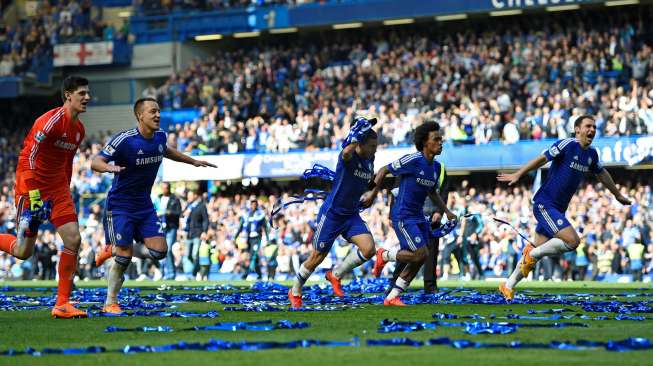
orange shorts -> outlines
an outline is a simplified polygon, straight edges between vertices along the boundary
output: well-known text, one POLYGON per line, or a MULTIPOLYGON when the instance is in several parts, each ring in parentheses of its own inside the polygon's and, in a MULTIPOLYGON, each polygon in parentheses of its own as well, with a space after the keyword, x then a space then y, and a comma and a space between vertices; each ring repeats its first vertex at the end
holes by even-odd
MULTIPOLYGON (((50 200, 52 205, 52 210, 49 221, 57 228, 70 222, 77 222, 78 218, 71 194, 69 192, 51 193, 45 191, 41 191, 41 198, 43 201, 50 200)), ((22 212, 30 207, 29 194, 16 194, 15 199, 15 204, 17 211, 17 220, 22 212)))

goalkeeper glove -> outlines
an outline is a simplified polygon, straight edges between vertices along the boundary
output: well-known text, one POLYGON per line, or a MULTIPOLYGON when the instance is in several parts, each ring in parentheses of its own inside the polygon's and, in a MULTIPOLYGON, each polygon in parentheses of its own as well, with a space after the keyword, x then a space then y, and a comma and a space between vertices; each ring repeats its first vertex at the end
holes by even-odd
POLYGON ((33 211, 37 211, 42 208, 44 203, 41 198, 39 189, 34 189, 29 191, 30 207, 30 211, 35 212, 33 211))

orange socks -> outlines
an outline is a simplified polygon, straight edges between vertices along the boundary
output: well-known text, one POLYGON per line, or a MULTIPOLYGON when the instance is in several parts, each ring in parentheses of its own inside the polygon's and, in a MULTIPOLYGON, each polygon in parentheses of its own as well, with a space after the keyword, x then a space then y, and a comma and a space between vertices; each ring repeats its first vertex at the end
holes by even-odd
POLYGON ((17 239, 15 236, 8 234, 0 234, 0 250, 7 253, 11 255, 13 255, 12 251, 17 239))
POLYGON ((72 291, 73 283, 73 279, 76 271, 77 261, 77 252, 73 252, 71 249, 64 248, 61 254, 58 267, 59 278, 58 283, 58 288, 56 306, 59 306, 69 302, 69 298, 72 291))

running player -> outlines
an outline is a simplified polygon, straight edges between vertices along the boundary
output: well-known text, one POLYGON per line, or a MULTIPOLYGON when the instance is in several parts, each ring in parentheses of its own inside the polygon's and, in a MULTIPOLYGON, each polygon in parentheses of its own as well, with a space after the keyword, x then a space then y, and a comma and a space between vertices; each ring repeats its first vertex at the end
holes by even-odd
POLYGON ((137 127, 116 134, 99 154, 92 159, 91 169, 101 173, 109 172, 115 174, 112 186, 107 196, 104 223, 106 243, 103 253, 114 253, 114 262, 108 273, 108 291, 103 311, 107 313, 120 314, 121 310, 117 299, 124 277, 124 273, 130 263, 134 251, 132 245, 135 238, 145 244, 137 246, 139 256, 161 261, 166 257, 168 248, 161 223, 156 213, 151 197, 151 190, 161 163, 164 157, 169 159, 199 167, 216 167, 204 161, 194 159, 166 145, 166 133, 160 129, 160 111, 157 101, 151 98, 141 98, 134 103, 134 113, 138 123, 137 127))
MULTIPOLYGON (((423 270, 424 290, 425 294, 434 294, 438 292, 437 279, 437 273, 436 273, 439 249, 440 238, 433 236, 429 239, 427 246, 427 257, 424 262, 423 270)), ((438 226, 441 220, 443 212, 433 202, 430 197, 427 197, 424 203, 423 212, 426 219, 432 222, 431 227, 438 226)), ((439 194, 443 201, 447 203, 448 195, 448 175, 445 169, 444 164, 440 163, 438 174, 438 182, 437 186, 439 194)), ((406 263, 397 262, 392 275, 392 279, 386 293, 391 291, 395 283, 407 265, 406 263)), ((388 204, 391 208, 396 201, 396 197, 399 192, 399 186, 392 189, 388 204)), ((398 184, 401 179, 396 179, 398 184)))
POLYGON ((359 248, 351 251, 340 265, 333 270, 326 273, 326 279, 332 284, 334 294, 339 297, 344 296, 340 281, 345 274, 373 257, 375 248, 373 238, 366 224, 360 216, 359 211, 361 204, 358 199, 368 188, 373 174, 373 162, 378 144, 378 135, 372 128, 376 120, 357 117, 355 124, 350 133, 344 147, 339 156, 332 190, 322 205, 318 214, 316 224, 316 230, 313 237, 313 250, 309 257, 300 267, 292 287, 287 294, 292 308, 300 308, 302 304, 302 287, 318 265, 326 258, 336 238, 341 235, 348 241, 353 243, 359 248))
POLYGON ((533 198, 533 212, 538 224, 536 224, 534 246, 529 244, 523 248, 520 264, 512 273, 506 283, 501 284, 499 289, 507 301, 514 299, 514 287, 533 270, 538 260, 546 256, 557 256, 576 249, 580 242, 579 236, 564 215, 571 199, 587 172, 595 173, 598 179, 615 197, 622 205, 630 205, 631 201, 620 193, 611 176, 600 164, 597 150, 590 146, 596 133, 596 126, 594 118, 588 114, 577 118, 574 124, 575 138, 569 138, 558 141, 542 154, 533 159, 515 173, 498 175, 497 180, 513 185, 527 172, 541 167, 550 161, 551 165, 546 179, 533 198))
POLYGON ((365 194, 362 199, 363 204, 367 206, 371 205, 385 177, 389 174, 400 177, 400 185, 396 200, 391 210, 392 223, 400 243, 400 249, 385 250, 381 248, 377 250, 376 261, 373 272, 377 278, 388 261, 397 261, 407 264, 384 301, 385 306, 405 306, 399 296, 408 286, 419 270, 427 256, 427 244, 431 237, 430 225, 424 215, 423 210, 424 203, 427 196, 444 212, 449 220, 455 220, 456 216, 448 209, 439 194, 438 189, 439 175, 441 171, 440 164, 434 158, 442 152, 442 138, 438 124, 434 122, 426 122, 415 129, 414 140, 418 152, 406 155, 394 162, 381 168, 375 178, 375 186, 373 190, 365 194))
POLYGON ((56 302, 51 313, 55 318, 66 318, 87 317, 86 312, 75 308, 69 301, 76 269, 78 252, 81 242, 77 217, 70 190, 73 159, 85 135, 85 129, 78 115, 85 112, 90 98, 88 79, 76 76, 70 76, 63 80, 61 93, 64 104, 47 112, 38 118, 25 138, 16 169, 15 198, 17 213, 17 235, 0 234, 0 250, 20 259, 27 259, 32 255, 40 224, 49 219, 64 242, 58 265, 58 289, 56 302))

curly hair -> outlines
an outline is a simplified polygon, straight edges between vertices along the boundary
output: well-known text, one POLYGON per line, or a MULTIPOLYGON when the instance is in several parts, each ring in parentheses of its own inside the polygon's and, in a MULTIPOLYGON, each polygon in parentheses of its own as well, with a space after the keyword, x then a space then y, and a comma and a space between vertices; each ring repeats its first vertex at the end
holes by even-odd
POLYGON ((418 151, 422 151, 426 142, 431 131, 439 131, 440 127, 438 123, 430 121, 432 122, 426 122, 417 127, 414 131, 414 143, 418 151))

